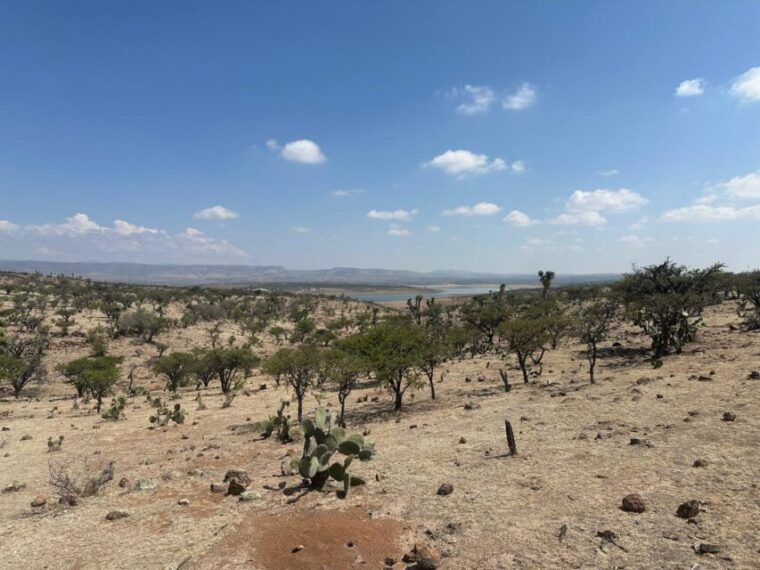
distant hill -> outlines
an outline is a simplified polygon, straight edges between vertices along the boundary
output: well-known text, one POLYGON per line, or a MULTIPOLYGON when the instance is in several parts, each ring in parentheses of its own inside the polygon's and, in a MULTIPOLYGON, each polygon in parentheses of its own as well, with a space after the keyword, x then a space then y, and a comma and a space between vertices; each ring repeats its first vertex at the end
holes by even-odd
MULTIPOLYGON (((486 273, 452 270, 439 270, 428 272, 367 268, 338 267, 329 269, 307 270, 292 270, 279 266, 139 264, 135 263, 65 262, 0 260, 0 271, 71 275, 103 281, 174 285, 247 284, 261 285, 280 284, 304 284, 340 286, 363 285, 381 286, 428 285, 446 283, 457 284, 492 283, 523 284, 537 282, 536 274, 508 274, 486 273)), ((575 283, 610 281, 619 278, 619 274, 590 274, 586 275, 557 275, 555 285, 575 283)))

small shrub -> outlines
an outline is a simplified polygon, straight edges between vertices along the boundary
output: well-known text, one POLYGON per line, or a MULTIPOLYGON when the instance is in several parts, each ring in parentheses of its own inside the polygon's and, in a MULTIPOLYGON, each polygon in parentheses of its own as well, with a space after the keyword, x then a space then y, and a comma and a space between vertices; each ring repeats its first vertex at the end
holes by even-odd
POLYGON ((50 463, 49 468, 50 477, 48 482, 55 490, 63 503, 71 505, 77 504, 79 499, 96 495, 105 484, 113 479, 114 473, 114 463, 96 463, 86 457, 77 468, 72 461, 61 463, 50 463))

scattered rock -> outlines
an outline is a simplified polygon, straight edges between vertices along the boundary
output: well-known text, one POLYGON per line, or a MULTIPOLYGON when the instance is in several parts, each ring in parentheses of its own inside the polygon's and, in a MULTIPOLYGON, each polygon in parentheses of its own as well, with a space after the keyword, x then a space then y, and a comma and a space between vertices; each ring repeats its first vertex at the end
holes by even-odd
POLYGON ((263 499, 260 493, 256 491, 243 491, 239 496, 239 501, 244 502, 254 501, 263 499))
POLYGON ((43 495, 38 495, 36 496, 35 496, 31 503, 31 507, 37 508, 45 506, 47 502, 47 497, 43 495))
POLYGON ((189 499, 185 498, 182 498, 178 500, 178 504, 182 506, 188 506, 190 503, 189 499))
POLYGON ((210 491, 213 493, 224 493, 226 490, 224 486, 224 485, 219 484, 215 483, 211 483, 210 487, 210 491))
POLYGON ((714 544, 705 543, 701 543, 695 546, 695 550, 699 555, 708 553, 712 554, 716 554, 721 551, 720 547, 714 544))
POLYGON ((125 477, 123 477, 118 481, 118 486, 121 488, 128 488, 132 485, 129 479, 125 477))
POLYGON ((440 555, 431 545, 415 546, 414 549, 416 565, 419 570, 436 570, 440 564, 440 555))
POLYGON ((233 495, 238 496, 245 492, 247 488, 247 484, 245 484, 236 478, 232 478, 229 482, 227 493, 229 495, 233 495))
POLYGON ((467 441, 465 437, 460 437, 459 442, 459 444, 465 444, 467 441))
POLYGON ((134 488, 137 491, 141 491, 154 490, 158 488, 155 482, 151 480, 139 480, 135 483, 134 488))
POLYGON ((643 513, 646 509, 645 503, 641 496, 635 493, 623 497, 621 506, 622 510, 626 512, 637 513, 643 513))
POLYGON ((707 466, 708 465, 708 461, 704 459, 696 459, 693 463, 693 467, 698 468, 702 468, 707 466))
POLYGON ((188 476, 197 478, 201 478, 205 477, 205 472, 199 468, 190 469, 187 473, 188 476))
POLYGON ((385 566, 389 567, 393 567, 396 563, 396 559, 392 557, 386 557, 384 560, 384 562, 385 566))
POLYGON ((167 472, 163 475, 163 479, 166 481, 176 480, 177 479, 181 479, 184 475, 181 471, 174 469, 167 472))
POLYGON ((301 545, 297 545, 293 547, 291 551, 293 553, 297 553, 303 550, 305 546, 301 545))
POLYGON ((697 516, 700 512, 700 502, 697 500, 690 500, 681 504, 676 511, 676 515, 681 518, 686 519, 691 519, 697 516))
POLYGON ((20 439, 20 441, 26 441, 31 440, 33 439, 31 435, 27 434, 24 434, 20 439))
POLYGON ((437 495, 441 496, 445 496, 449 495, 453 492, 454 488, 453 484, 449 483, 444 483, 439 486, 439 487, 437 491, 437 495))
POLYGON ((224 477, 223 482, 227 482, 233 479, 237 479, 238 482, 243 484, 247 486, 251 484, 252 480, 247 472, 243 470, 231 469, 226 472, 224 477))
POLYGON ((113 510, 108 513, 105 518, 109 521, 113 521, 126 518, 130 516, 130 512, 119 510, 113 510))
POLYGON ((726 413, 725 411, 722 417, 723 421, 727 422, 731 422, 735 421, 736 417, 736 414, 732 412, 727 411, 726 413))
POLYGON ((754 380, 760 380, 760 371, 755 370, 751 372, 750 373, 748 377, 748 378, 754 380))
POLYGON ((13 483, 3 488, 2 492, 5 493, 17 492, 24 489, 26 486, 25 484, 14 481, 13 483))

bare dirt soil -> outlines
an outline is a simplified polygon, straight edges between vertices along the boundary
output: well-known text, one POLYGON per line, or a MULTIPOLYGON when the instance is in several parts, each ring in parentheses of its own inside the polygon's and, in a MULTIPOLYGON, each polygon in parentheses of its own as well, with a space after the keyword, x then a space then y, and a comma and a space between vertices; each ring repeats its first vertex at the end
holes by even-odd
MULTIPOLYGON (((644 350, 648 339, 624 327, 612 334, 598 368, 598 383, 589 385, 581 347, 569 341, 545 356, 543 374, 525 386, 511 360, 505 364, 490 356, 448 363, 433 402, 425 388, 418 390, 400 415, 394 415, 388 394, 365 386, 350 397, 347 420, 352 431, 366 431, 377 452, 373 460, 356 468, 369 482, 342 501, 332 492, 293 492, 301 478, 282 473, 292 457, 300 453, 301 441, 285 445, 261 438, 252 425, 273 413, 289 392, 258 372, 248 380, 249 391, 224 410, 217 384, 201 392, 206 409, 198 410, 195 390, 185 389, 178 400, 189 413, 185 424, 149 430, 152 408, 144 397, 131 398, 122 421, 105 421, 81 401, 75 409, 72 389, 54 375, 28 399, 0 401, 0 487, 21 483, 22 489, 0 493, 0 568, 250 568, 259 570, 382 568, 387 557, 403 568, 402 556, 416 543, 433 546, 441 555, 441 569, 626 568, 760 568, 760 380, 749 379, 750 371, 760 369, 760 334, 740 331, 732 302, 709 308, 698 340, 654 370, 644 350), (96 464, 114 461, 115 477, 100 493, 72 507, 60 505, 49 483, 49 464, 82 465, 85 460, 96 464), (259 496, 246 501, 209 490, 230 469, 246 469, 259 496), (515 426, 518 456, 506 456, 504 418, 515 426), (621 498, 635 492, 645 501, 644 513, 622 511, 621 498), (699 515, 688 520, 676 516, 679 505, 694 498, 701 503, 699 515), (514 385, 508 394, 500 387, 498 366, 507 366, 514 385), (65 436, 60 451, 48 452, 47 439, 65 436), (717 545, 718 553, 697 554, 699 544, 717 545), (443 496, 435 493, 443 482, 453 484, 453 493, 443 496), (110 522, 105 516, 116 509, 130 515, 110 522), (47 498, 44 507, 30 506, 38 494, 47 498), (724 421, 724 412, 736 414, 734 421, 724 421)), ((121 339, 112 343, 112 353, 127 356, 123 371, 135 364, 135 382, 166 396, 146 363, 157 353, 155 347, 121 339)), ((50 352, 51 366, 86 353, 83 338, 54 339, 50 352)), ((175 330, 157 339, 182 351, 197 342, 200 330, 175 330)), ((328 391, 323 399, 335 409, 336 395, 328 391)), ((308 397, 309 413, 317 401, 308 397)))

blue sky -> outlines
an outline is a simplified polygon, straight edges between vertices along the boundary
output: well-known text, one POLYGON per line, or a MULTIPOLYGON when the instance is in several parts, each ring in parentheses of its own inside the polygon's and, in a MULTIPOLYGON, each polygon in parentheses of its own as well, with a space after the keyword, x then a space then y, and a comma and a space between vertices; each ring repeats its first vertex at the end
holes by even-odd
POLYGON ((734 269, 760 266, 760 2, 733 2, 438 2, 68 2, 2 1, 0 13, 0 258, 201 263, 281 264, 294 269, 344 266, 525 272, 547 267, 565 273, 621 271, 671 255, 680 262, 702 266, 720 259, 734 269))

